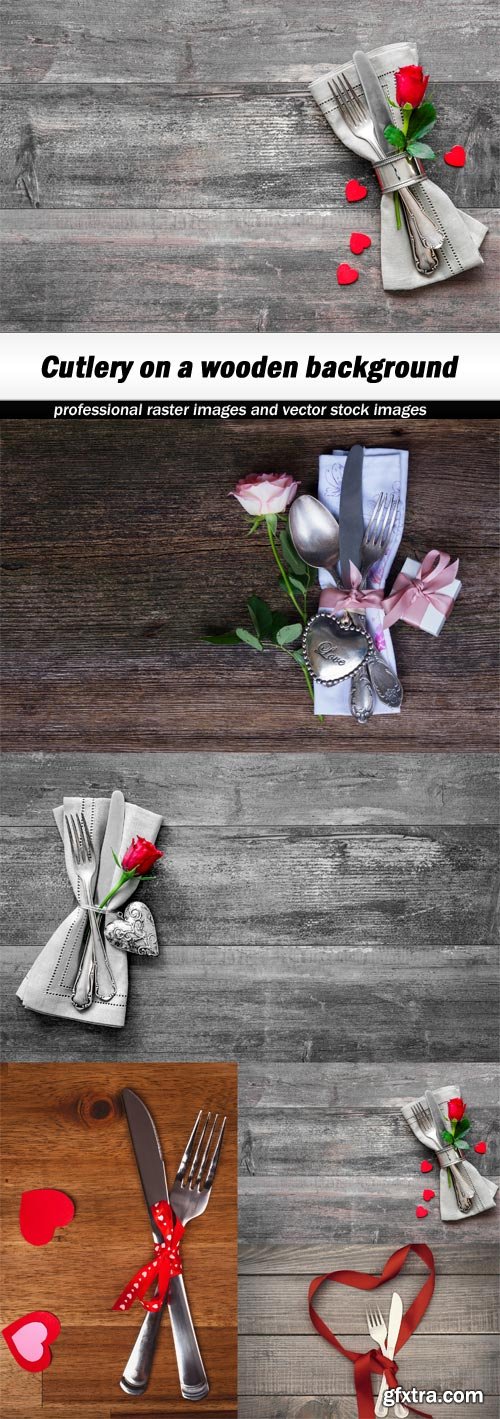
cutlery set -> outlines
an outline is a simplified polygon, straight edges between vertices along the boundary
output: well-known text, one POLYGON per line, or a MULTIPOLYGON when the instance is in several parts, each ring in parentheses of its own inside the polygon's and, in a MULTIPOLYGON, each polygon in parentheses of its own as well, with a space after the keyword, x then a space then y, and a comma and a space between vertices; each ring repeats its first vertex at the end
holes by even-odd
POLYGON ((65 816, 65 824, 76 874, 82 885, 89 922, 89 933, 84 943, 71 998, 73 1006, 80 1011, 90 1008, 94 1000, 109 1002, 116 995, 116 984, 110 968, 97 917, 93 894, 97 873, 97 860, 85 816, 82 812, 65 816))
MULTIPOLYGON (((393 1361, 399 1334, 403 1312, 403 1305, 402 1300, 398 1293, 394 1292, 391 1301, 388 1324, 385 1323, 380 1307, 370 1307, 366 1312, 368 1332, 371 1338, 377 1345, 381 1351, 383 1357, 393 1361)), ((406 1406, 397 1402, 389 1409, 383 1402, 383 1396, 386 1391, 393 1388, 393 1381, 389 1373, 383 1376, 375 1406, 376 1419, 385 1419, 388 1414, 393 1412, 396 1419, 405 1419, 409 1412, 406 1406)))
MULTIPOLYGON (((366 527, 363 516, 362 491, 363 447, 355 444, 348 454, 342 480, 338 521, 319 500, 309 495, 298 496, 291 506, 289 516, 290 533, 297 553, 310 566, 327 569, 336 587, 351 588, 351 565, 359 570, 361 579, 358 591, 367 590, 370 576, 386 554, 398 519, 400 502, 396 494, 380 493, 366 527)), ((339 616, 320 610, 306 625, 303 638, 304 659, 313 679, 331 686, 347 678, 351 679, 351 713, 358 723, 365 723, 374 713, 375 696, 393 708, 399 708, 404 694, 398 677, 377 650, 367 629, 366 616, 361 612, 348 611, 339 616)))
MULTIPOLYGON (((202 1400, 209 1393, 209 1384, 195 1333, 182 1272, 171 1276, 165 1298, 157 1302, 157 1309, 148 1310, 120 1380, 121 1389, 130 1396, 142 1396, 148 1385, 164 1310, 168 1307, 181 1390, 184 1399, 194 1401, 202 1400)), ((208 1205, 219 1162, 226 1124, 226 1117, 220 1123, 218 1115, 200 1111, 181 1158, 170 1195, 170 1204, 177 1222, 185 1229, 188 1223, 204 1213, 208 1205)), ((160 1142, 152 1116, 140 1096, 126 1087, 121 1093, 140 1178, 148 1210, 155 1246, 160 1249, 164 1240, 154 1214, 160 1201, 169 1203, 167 1175, 160 1142)))
MULTIPOLYGON (((445 1153, 447 1148, 442 1139, 442 1131, 445 1123, 438 1105, 431 1091, 426 1091, 425 1097, 427 1107, 418 1101, 412 1105, 412 1113, 421 1131, 426 1137, 433 1148, 438 1152, 445 1153)), ((458 1208, 464 1215, 470 1211, 475 1197, 475 1189, 461 1174, 455 1152, 455 1159, 450 1157, 447 1163, 449 1174, 454 1191, 458 1208)))

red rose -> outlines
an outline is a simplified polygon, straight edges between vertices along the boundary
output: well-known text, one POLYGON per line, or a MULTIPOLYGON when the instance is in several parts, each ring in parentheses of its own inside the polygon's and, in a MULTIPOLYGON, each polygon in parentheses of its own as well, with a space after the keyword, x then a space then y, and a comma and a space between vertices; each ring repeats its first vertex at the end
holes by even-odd
POLYGON ((402 107, 408 103, 415 109, 419 107, 423 100, 430 77, 424 75, 422 67, 418 65, 408 65, 399 69, 396 74, 396 97, 398 105, 402 107))
POLYGON ((449 1119, 451 1121, 455 1120, 460 1121, 464 1115, 466 1110, 466 1104, 459 1096, 450 1100, 447 1105, 449 1119))
POLYGON ((122 860, 122 866, 125 871, 135 871, 136 875, 143 875, 149 872, 156 860, 162 857, 163 853, 156 848, 152 843, 141 837, 134 837, 122 860))

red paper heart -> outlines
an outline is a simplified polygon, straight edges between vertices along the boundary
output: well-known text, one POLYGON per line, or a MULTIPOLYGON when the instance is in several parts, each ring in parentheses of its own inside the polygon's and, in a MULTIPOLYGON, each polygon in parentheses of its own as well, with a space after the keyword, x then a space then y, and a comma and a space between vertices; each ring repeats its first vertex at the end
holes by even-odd
POLYGON ((43 1371, 50 1365, 52 1358, 51 1344, 59 1335, 61 1328, 58 1318, 52 1313, 44 1311, 34 1311, 19 1318, 3 1329, 2 1333, 13 1356, 20 1367, 31 1372, 43 1371))
POLYGON ((416 1217, 420 1219, 428 1216, 428 1209, 420 1205, 418 1205, 415 1210, 416 1212, 416 1217))
POLYGON ((356 202, 362 200, 366 197, 368 191, 367 187, 360 183, 355 179, 348 181, 345 187, 345 195, 348 202, 356 202))
POLYGON ((427 1160, 423 1160, 420 1165, 420 1171, 423 1173, 430 1173, 433 1169, 433 1163, 427 1160))
POLYGON ((370 237, 364 233, 360 232, 352 232, 350 238, 350 249, 352 253, 357 255, 362 253, 366 249, 370 247, 372 243, 370 237))
POLYGON ((68 1225, 74 1217, 75 1207, 71 1199, 63 1192, 56 1189, 42 1188, 23 1192, 21 1199, 19 1217, 20 1228, 23 1238, 34 1246, 43 1246, 52 1240, 56 1228, 68 1225))
POLYGON ((357 281, 359 275, 358 271, 351 267, 346 263, 341 263, 337 269, 337 280, 339 285, 344 286, 353 284, 357 281))
POLYGON ((484 1155, 487 1151, 487 1143, 484 1141, 479 1141, 474 1147, 474 1151, 478 1154, 484 1155))
POLYGON ((460 145, 456 145, 444 155, 444 161, 450 166, 457 168, 461 168, 465 166, 466 160, 466 153, 464 148, 460 145))
POLYGON ((428 1201, 432 1200, 435 1196, 435 1192, 431 1189, 427 1188, 423 1190, 422 1196, 424 1201, 428 1201))

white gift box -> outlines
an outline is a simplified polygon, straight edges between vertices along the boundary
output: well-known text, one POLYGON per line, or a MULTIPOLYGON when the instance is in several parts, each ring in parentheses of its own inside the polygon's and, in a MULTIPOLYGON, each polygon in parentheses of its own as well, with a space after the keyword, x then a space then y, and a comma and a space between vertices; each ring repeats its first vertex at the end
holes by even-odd
MULTIPOLYGON (((410 611, 400 618, 436 637, 439 635, 450 613, 462 587, 460 579, 455 579, 444 587, 440 588, 439 595, 449 598, 449 610, 444 614, 428 601, 423 616, 420 618, 421 601, 419 597, 415 602, 415 614, 410 611)), ((413 580, 419 571, 421 563, 411 558, 407 558, 399 574, 413 580)), ((397 589, 397 578, 391 594, 397 589)))

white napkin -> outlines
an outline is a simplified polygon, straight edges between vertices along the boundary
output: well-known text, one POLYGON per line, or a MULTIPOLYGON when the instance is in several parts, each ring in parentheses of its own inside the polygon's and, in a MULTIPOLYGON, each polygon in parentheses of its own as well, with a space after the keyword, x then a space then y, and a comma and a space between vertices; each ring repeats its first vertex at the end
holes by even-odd
MULTIPOLYGON (((404 219, 400 231, 396 226, 393 194, 383 194, 381 198, 381 262, 383 287, 388 290, 400 290, 420 288, 449 278, 469 269, 483 264, 479 250, 488 229, 483 223, 456 208, 451 200, 436 183, 426 178, 412 189, 423 209, 445 235, 445 242, 440 250, 438 267, 431 276, 423 276, 415 269, 404 219)), ((310 84, 311 91, 329 124, 346 147, 373 162, 373 153, 369 144, 353 135, 340 115, 336 101, 328 85, 328 79, 340 72, 344 72, 357 92, 363 92, 353 62, 337 66, 310 84)), ((380 81, 385 95, 395 101, 396 95, 395 73, 400 67, 419 63, 416 44, 398 43, 369 52, 369 57, 380 81)), ((399 108, 394 108, 393 124, 400 125, 399 108)), ((429 135, 431 147, 433 133, 429 135)))
MULTIPOLYGON (((368 584, 377 588, 383 588, 398 549, 404 528, 409 455, 406 450, 370 448, 364 450, 362 486, 364 523, 366 528, 380 493, 395 493, 400 499, 398 514, 390 543, 383 559, 373 567, 368 584)), ((346 451, 334 450, 331 454, 321 455, 319 461, 318 498, 338 519, 342 477, 347 455, 346 451)), ((319 715, 350 715, 351 680, 347 679, 332 687, 315 682, 314 691, 314 712, 319 715)), ((383 611, 376 608, 367 608, 367 627, 381 653, 395 671, 396 665, 391 636, 388 631, 382 631, 383 611)), ((399 714, 399 709, 388 706, 375 696, 374 714, 399 714)), ((320 568, 319 579, 322 590, 334 584, 330 574, 320 568)))
MULTIPOLYGON (((482 1176, 474 1166, 463 1158, 457 1166, 463 1178, 471 1183, 475 1190, 475 1197, 468 1213, 462 1213, 457 1205, 454 1188, 450 1185, 446 1167, 440 1167, 440 1212, 442 1221, 461 1221, 493 1207, 497 1186, 482 1176)), ((432 1093, 443 1114, 443 1128, 447 1122, 447 1112, 441 1107, 453 1098, 462 1097, 460 1090, 456 1085, 432 1089, 432 1093)), ((428 1151, 438 1152, 427 1137, 419 1128, 412 1112, 412 1104, 402 1106, 402 1113, 414 1134, 428 1151)), ((420 1103, 428 1111, 427 1101, 424 1095, 412 1103, 420 1103)), ((443 1149, 447 1146, 443 1143, 443 1149)))
MULTIPOLYGON (((116 994, 110 1002, 95 1001, 86 1011, 77 1011, 72 1004, 71 997, 79 962, 82 943, 88 920, 87 911, 78 904, 59 926, 37 958, 17 991, 24 1006, 40 1013, 67 1018, 80 1023, 104 1025, 118 1028, 124 1026, 128 991, 128 956, 106 942, 106 952, 117 989, 116 994)), ((54 810, 54 817, 64 845, 66 868, 77 902, 84 900, 73 862, 67 834, 64 830, 64 814, 84 812, 99 865, 94 897, 96 905, 105 897, 113 884, 119 880, 120 872, 112 857, 112 849, 120 860, 136 835, 155 843, 163 820, 160 815, 125 801, 122 793, 116 790, 110 798, 65 798, 62 805, 54 810)), ((139 884, 138 879, 129 879, 113 899, 105 921, 112 920, 115 914, 133 894, 139 884)))

